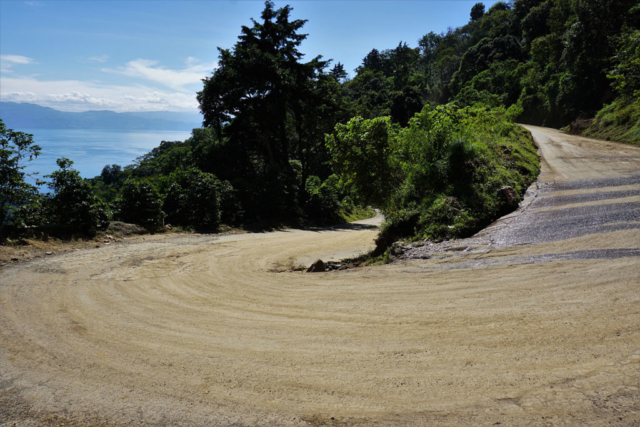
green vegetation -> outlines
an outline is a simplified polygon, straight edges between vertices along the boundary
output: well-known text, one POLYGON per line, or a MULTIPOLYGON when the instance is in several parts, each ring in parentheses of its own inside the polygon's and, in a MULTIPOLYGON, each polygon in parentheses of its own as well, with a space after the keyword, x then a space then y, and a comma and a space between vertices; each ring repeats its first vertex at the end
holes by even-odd
POLYGON ((42 198, 44 217, 54 224, 64 227, 68 231, 77 231, 88 234, 92 234, 98 229, 107 228, 109 219, 106 207, 102 201, 92 193, 92 187, 88 182, 82 179, 78 171, 72 169, 73 161, 66 158, 57 159, 59 169, 44 177, 51 180, 46 184, 54 192, 47 197, 42 198))
MULTIPOLYGON (((598 112, 592 124, 583 131, 584 135, 592 137, 636 144, 640 144, 640 30, 635 30, 625 27, 620 36, 616 38, 618 48, 613 60, 615 65, 608 76, 612 81, 612 86, 621 96, 598 112)), ((637 14, 640 4, 634 8, 637 14)))
POLYGON ((619 98, 609 105, 605 106, 602 110, 598 112, 595 118, 589 126, 581 133, 586 136, 595 138, 635 144, 640 144, 640 101, 636 98, 619 98))
MULTIPOLYGON (((3 234, 4 228, 19 207, 28 203, 37 193, 37 189, 25 182, 24 160, 31 161, 39 155, 41 148, 33 142, 33 135, 8 129, 1 119, 0 122, 0 238, 3 234)), ((11 221, 20 225, 19 220, 11 221)))
POLYGON ((402 41, 389 50, 371 49, 351 79, 342 64, 316 57, 305 62, 299 48, 307 35, 301 33, 305 20, 290 20, 290 6, 278 9, 268 0, 260 19, 242 27, 237 43, 230 49, 219 49, 218 66, 206 80, 197 96, 204 123, 186 141, 165 141, 129 166, 107 165, 98 177, 82 180, 68 159, 59 159, 60 169, 48 177, 51 194, 42 195, 24 182, 23 161, 38 156, 39 150, 29 135, 1 128, 0 226, 10 223, 13 228, 53 226, 90 233, 104 227, 109 219, 135 223, 157 232, 168 222, 183 229, 214 231, 222 224, 253 229, 338 223, 371 214, 368 204, 381 208, 387 218, 379 240, 380 254, 396 239, 447 239, 467 236, 515 207, 540 168, 531 137, 514 122, 560 127, 580 118, 588 135, 637 143, 639 138, 640 50, 640 7, 635 0, 517 0, 495 3, 488 11, 482 3, 474 4, 467 24, 440 34, 429 32, 413 47, 402 41))
POLYGON ((505 110, 482 107, 458 109, 452 106, 440 106, 433 108, 427 106, 411 119, 407 127, 402 128, 388 118, 364 119, 356 117, 344 125, 337 125, 334 133, 327 136, 327 143, 333 153, 333 162, 345 182, 351 183, 363 200, 380 206, 387 217, 378 245, 383 249, 399 238, 439 240, 467 236, 486 225, 498 216, 511 210, 540 171, 536 150, 528 133, 507 119, 505 110), (515 191, 513 200, 504 198, 503 187, 510 187, 515 191))
POLYGON ((514 107, 519 113, 514 117, 518 122, 557 127, 566 125, 580 116, 592 117, 606 103, 612 102, 618 94, 632 93, 631 87, 637 87, 639 76, 638 27, 640 23, 640 8, 635 0, 580 1, 576 0, 515 0, 508 3, 498 1, 487 12, 480 2, 471 9, 469 24, 440 34, 430 32, 420 39, 415 49, 401 43, 395 49, 383 50, 374 49, 365 57, 354 78, 343 85, 343 92, 352 105, 352 114, 368 118, 390 115, 393 122, 404 125, 425 101, 443 104, 453 101, 459 106, 468 106, 480 102, 490 106, 514 107))

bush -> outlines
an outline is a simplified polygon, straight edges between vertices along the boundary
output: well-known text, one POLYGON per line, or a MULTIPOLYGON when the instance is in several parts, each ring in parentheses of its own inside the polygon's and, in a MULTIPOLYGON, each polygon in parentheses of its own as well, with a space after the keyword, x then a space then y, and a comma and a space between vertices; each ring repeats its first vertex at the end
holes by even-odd
POLYGON ((305 187, 308 197, 307 201, 304 207, 305 213, 308 218, 315 220, 335 220, 340 216, 338 212, 341 206, 340 201, 340 196, 339 179, 336 175, 332 175, 323 182, 316 176, 311 176, 307 179, 305 187))
MULTIPOLYGON (((45 200, 45 211, 51 223, 69 227, 71 231, 78 231, 91 234, 97 229, 105 229, 108 225, 109 217, 106 205, 93 195, 91 185, 80 177, 79 172, 71 168, 74 162, 66 158, 57 159, 59 169, 44 177, 52 179, 47 185, 54 191, 53 197, 45 200)), ((34 217, 34 213, 25 208, 22 217, 34 217)))
POLYGON ((141 225, 150 230, 156 230, 162 225, 164 214, 162 211, 162 200, 155 187, 148 182, 129 179, 124 184, 120 193, 120 197, 117 202, 119 212, 119 216, 122 221, 141 225))
POLYGON ((343 179, 362 180, 353 188, 368 200, 375 200, 387 218, 377 242, 376 255, 381 255, 392 242, 400 238, 417 239, 427 238, 436 240, 469 236, 512 207, 499 197, 500 188, 510 185, 520 196, 537 175, 539 165, 535 147, 528 133, 507 118, 513 115, 502 107, 491 110, 485 107, 477 107, 460 109, 450 106, 426 107, 411 119, 408 126, 402 129, 388 125, 383 129, 376 129, 387 122, 380 119, 351 121, 347 126, 337 126, 335 135, 326 139, 336 156, 334 160, 340 167, 343 179), (366 155, 372 141, 387 155, 379 161, 366 155))
POLYGON ((169 177, 171 184, 164 200, 163 208, 167 216, 167 220, 173 224, 191 226, 199 229, 214 230, 219 226, 221 217, 219 195, 220 183, 213 174, 205 173, 193 167, 185 171, 176 170, 169 177))
POLYGON ((583 133, 584 135, 596 138, 636 144, 640 144, 640 102, 637 98, 631 97, 629 98, 621 97, 609 105, 606 105, 602 110, 598 112, 594 120, 583 133))

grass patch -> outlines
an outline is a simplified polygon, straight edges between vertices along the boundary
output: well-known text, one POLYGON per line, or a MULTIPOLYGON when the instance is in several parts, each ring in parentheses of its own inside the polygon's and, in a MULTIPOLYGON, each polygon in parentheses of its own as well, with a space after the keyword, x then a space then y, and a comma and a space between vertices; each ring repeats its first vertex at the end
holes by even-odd
POLYGON ((640 145, 640 100, 632 98, 618 98, 611 104, 607 105, 601 110, 597 114, 594 120, 582 133, 582 135, 594 138, 640 145))
POLYGON ((374 209, 368 206, 357 206, 351 209, 344 209, 339 212, 340 217, 342 218, 344 223, 351 222, 366 219, 374 217, 376 213, 374 209))

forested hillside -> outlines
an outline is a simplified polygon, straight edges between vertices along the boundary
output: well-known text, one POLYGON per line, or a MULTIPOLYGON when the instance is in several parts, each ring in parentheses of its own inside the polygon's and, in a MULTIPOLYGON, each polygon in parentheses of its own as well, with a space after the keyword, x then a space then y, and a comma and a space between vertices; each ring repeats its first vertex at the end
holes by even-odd
POLYGON ((453 102, 460 107, 479 103, 494 107, 502 105, 512 110, 518 122, 556 127, 565 126, 578 117, 593 117, 603 106, 620 96, 633 97, 640 88, 640 66, 638 62, 640 6, 636 0, 517 0, 496 3, 487 11, 481 2, 472 7, 469 24, 440 34, 429 32, 413 48, 402 42, 395 48, 383 50, 374 49, 365 57, 354 78, 343 85, 343 93, 353 104, 354 112, 367 118, 390 114, 395 122, 403 124, 427 102, 439 104, 453 102))
POLYGON ((302 33, 305 20, 292 20, 290 6, 278 9, 268 0, 260 18, 241 28, 237 43, 230 49, 219 49, 219 65, 205 80, 197 97, 203 117, 203 128, 195 129, 187 141, 165 141, 130 166, 107 165, 100 176, 83 181, 66 158, 59 161, 60 170, 46 178, 52 193, 43 196, 23 182, 22 162, 40 151, 29 136, 3 128, 3 158, 11 178, 2 189, 2 221, 16 229, 57 225, 67 230, 92 231, 114 219, 140 224, 151 230, 163 229, 165 223, 214 232, 221 223, 248 228, 333 223, 358 217, 369 203, 382 209, 387 218, 380 241, 382 249, 397 238, 443 239, 470 235, 502 214, 514 209, 540 169, 530 135, 514 123, 519 122, 558 127, 593 117, 606 103, 613 103, 600 112, 595 123, 587 122, 588 131, 620 134, 622 140, 637 141, 640 81, 639 37, 640 7, 635 0, 516 0, 510 3, 498 2, 487 11, 481 2, 472 7, 468 24, 441 34, 427 33, 414 48, 402 41, 394 49, 370 50, 351 79, 343 65, 318 57, 305 59, 299 47, 308 35, 302 33))

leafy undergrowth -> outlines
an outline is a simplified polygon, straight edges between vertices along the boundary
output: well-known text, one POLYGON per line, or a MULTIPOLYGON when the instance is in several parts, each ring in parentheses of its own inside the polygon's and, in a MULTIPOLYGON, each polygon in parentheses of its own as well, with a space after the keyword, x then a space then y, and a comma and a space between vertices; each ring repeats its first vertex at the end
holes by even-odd
POLYGON ((599 139, 616 141, 640 145, 640 100, 633 98, 619 98, 599 111, 591 124, 582 133, 582 135, 599 139))
POLYGON ((393 124, 386 118, 367 120, 355 118, 345 125, 339 125, 327 141, 336 160, 336 167, 342 171, 342 178, 352 184, 362 198, 381 207, 386 217, 373 256, 384 259, 387 248, 397 240, 439 240, 468 237, 501 216, 515 209, 527 188, 537 177, 540 167, 536 148, 528 131, 513 123, 509 113, 502 108, 491 109, 480 106, 461 109, 448 105, 434 108, 426 107, 403 128, 393 124))

